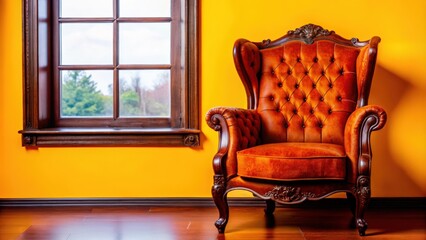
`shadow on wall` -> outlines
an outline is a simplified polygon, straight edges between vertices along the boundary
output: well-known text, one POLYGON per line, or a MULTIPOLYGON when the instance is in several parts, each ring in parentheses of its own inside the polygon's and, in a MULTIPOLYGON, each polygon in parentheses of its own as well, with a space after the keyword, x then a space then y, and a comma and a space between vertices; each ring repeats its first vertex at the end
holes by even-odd
POLYGON ((377 64, 370 94, 369 104, 374 104, 382 106, 386 111, 388 115, 388 120, 385 128, 372 134, 372 147, 373 155, 372 184, 373 196, 378 197, 384 196, 389 197, 422 197, 426 196, 425 164, 423 162, 426 158, 426 128, 423 123, 426 121, 426 93, 425 89, 415 86, 409 81, 393 73, 389 70, 377 64))

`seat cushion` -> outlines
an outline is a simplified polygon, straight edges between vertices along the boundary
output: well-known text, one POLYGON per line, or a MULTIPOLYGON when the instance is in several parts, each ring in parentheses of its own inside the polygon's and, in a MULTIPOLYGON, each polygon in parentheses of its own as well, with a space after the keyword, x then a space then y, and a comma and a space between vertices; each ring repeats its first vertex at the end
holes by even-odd
POLYGON ((297 180, 324 179, 342 180, 346 177, 346 156, 344 147, 340 145, 321 143, 274 143, 261 145, 237 152, 238 171, 238 175, 248 178, 266 179, 273 180, 297 180))

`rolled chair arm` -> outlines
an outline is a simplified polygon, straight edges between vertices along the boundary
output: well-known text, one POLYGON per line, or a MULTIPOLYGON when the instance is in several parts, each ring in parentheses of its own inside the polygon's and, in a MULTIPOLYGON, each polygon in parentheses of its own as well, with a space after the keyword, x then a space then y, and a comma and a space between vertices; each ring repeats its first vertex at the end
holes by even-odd
POLYGON ((247 109, 223 107, 217 107, 208 111, 206 118, 207 124, 214 130, 219 132, 219 149, 213 160, 213 165, 215 173, 229 177, 236 174, 237 172, 236 152, 246 148, 258 145, 260 142, 260 134, 261 122, 260 117, 256 111, 247 109))
POLYGON ((372 156, 370 140, 371 132, 383 128, 386 122, 387 115, 384 109, 375 105, 369 105, 356 109, 349 117, 345 127, 344 139, 345 151, 350 160, 348 171, 348 180, 351 182, 356 182, 356 178, 361 175, 370 176, 371 170, 371 162, 372 156))

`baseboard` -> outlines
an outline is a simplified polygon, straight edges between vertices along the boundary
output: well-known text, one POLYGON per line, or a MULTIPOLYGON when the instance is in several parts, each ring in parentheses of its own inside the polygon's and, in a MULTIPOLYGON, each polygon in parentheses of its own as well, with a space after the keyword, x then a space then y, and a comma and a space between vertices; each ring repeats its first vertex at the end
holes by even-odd
MULTIPOLYGON (((125 206, 180 207, 211 207, 215 206, 212 198, 59 198, 5 198, 0 200, 0 207, 44 207, 67 206, 125 206)), ((426 203, 426 197, 401 197, 395 198, 380 197, 376 198, 372 198, 368 208, 410 208, 425 209, 426 203)), ((332 208, 349 207, 345 198, 327 198, 317 201, 307 201, 300 204, 280 205, 276 207, 293 208, 307 207, 320 208, 332 208)), ((265 206, 264 200, 256 198, 228 198, 229 206, 265 206)))
POLYGON ((30 198, 28 199, 20 198, 18 199, 0 199, 0 207, 21 207, 19 206, 27 207, 60 206, 156 206, 187 207, 191 206, 202 207, 208 207, 215 206, 211 198, 59 198, 49 198, 45 199, 41 198, 30 198))
MULTIPOLYGON (((0 199, 0 207, 21 207, 66 206, 161 206, 165 207, 169 206, 174 207, 187 207, 191 206, 202 207, 208 207, 215 206, 211 198, 59 198, 49 198, 45 199, 41 198, 30 198, 28 199, 20 198, 18 199, 0 199)), ((242 199, 241 203, 238 199, 238 204, 249 205, 249 201, 256 205, 257 200, 251 200, 247 199, 242 199)))

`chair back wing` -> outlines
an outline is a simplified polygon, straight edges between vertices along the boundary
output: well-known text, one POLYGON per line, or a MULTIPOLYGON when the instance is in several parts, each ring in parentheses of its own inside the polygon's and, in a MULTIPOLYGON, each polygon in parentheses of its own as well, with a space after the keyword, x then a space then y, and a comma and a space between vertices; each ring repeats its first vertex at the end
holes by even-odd
POLYGON ((274 41, 252 42, 243 39, 237 40, 234 49, 234 62, 247 92, 248 108, 257 110, 261 117, 262 125, 261 136, 263 143, 286 142, 314 142, 343 144, 345 124, 349 116, 356 108, 367 104, 369 91, 374 70, 378 42, 381 38, 375 37, 371 41, 360 42, 356 39, 349 40, 341 38, 332 31, 325 30, 316 25, 308 24, 274 41))

